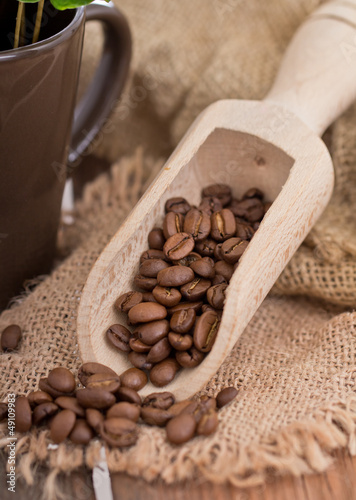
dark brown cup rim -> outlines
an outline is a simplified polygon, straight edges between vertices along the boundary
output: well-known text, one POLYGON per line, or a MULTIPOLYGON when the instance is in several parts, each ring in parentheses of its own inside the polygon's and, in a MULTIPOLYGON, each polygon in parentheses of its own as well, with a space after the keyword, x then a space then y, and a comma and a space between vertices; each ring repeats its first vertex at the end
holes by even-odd
POLYGON ((50 37, 30 45, 14 49, 10 49, 0 52, 0 60, 7 60, 30 57, 37 55, 38 51, 50 50, 51 49, 60 43, 72 37, 79 28, 85 13, 85 7, 81 7, 72 10, 76 10, 74 17, 68 25, 60 31, 50 37))

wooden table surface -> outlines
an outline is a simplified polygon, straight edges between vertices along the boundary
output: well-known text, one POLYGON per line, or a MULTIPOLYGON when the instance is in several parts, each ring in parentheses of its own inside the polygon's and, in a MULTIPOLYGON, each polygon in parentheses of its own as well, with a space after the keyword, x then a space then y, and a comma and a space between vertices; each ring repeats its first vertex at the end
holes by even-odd
MULTIPOLYGON (((298 478, 289 477, 279 478, 269 478, 264 486, 242 489, 236 488, 229 485, 215 485, 203 481, 189 482, 168 486, 159 482, 149 484, 140 479, 132 478, 124 474, 113 474, 112 479, 112 486, 115 500, 356 500, 356 457, 352 457, 345 452, 339 451, 334 454, 334 463, 325 473, 309 475, 298 478)), ((35 486, 27 487, 21 479, 17 478, 16 485, 16 494, 7 491, 6 482, 5 466, 6 456, 0 455, 0 500, 40 500, 43 490, 43 482, 46 472, 43 468, 39 470, 35 486)), ((64 493, 63 500, 95 500, 90 472, 83 470, 78 473, 61 478, 61 483, 64 493)))

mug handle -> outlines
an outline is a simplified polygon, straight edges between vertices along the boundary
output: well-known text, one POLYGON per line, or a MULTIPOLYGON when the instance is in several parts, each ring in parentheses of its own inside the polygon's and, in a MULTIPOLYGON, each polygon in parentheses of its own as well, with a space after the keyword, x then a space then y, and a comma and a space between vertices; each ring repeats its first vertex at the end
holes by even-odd
POLYGON ((94 139, 112 110, 125 84, 129 69, 132 49, 132 43, 130 29, 126 18, 112 5, 102 5, 93 3, 86 7, 86 22, 94 20, 102 22, 104 26, 104 43, 101 60, 91 83, 75 109, 72 131, 72 138, 68 158, 69 167, 75 163, 94 139))

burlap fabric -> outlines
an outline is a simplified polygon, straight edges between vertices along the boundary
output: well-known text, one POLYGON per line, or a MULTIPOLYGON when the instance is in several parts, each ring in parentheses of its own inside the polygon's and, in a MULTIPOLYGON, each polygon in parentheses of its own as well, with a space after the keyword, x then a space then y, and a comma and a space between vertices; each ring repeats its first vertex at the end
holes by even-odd
MULTIPOLYGON (((296 474, 324 470, 331 461, 330 452, 337 447, 346 447, 356 455, 356 401, 355 386, 356 316, 352 309, 356 294, 356 240, 354 228, 356 173, 356 110, 354 106, 335 124, 330 135, 330 145, 334 158, 337 182, 333 198, 324 215, 295 256, 219 371, 203 392, 213 396, 225 385, 234 385, 240 390, 236 401, 221 411, 219 429, 213 437, 196 439, 181 447, 169 446, 162 429, 142 426, 137 445, 128 450, 106 450, 110 471, 125 471, 151 481, 157 478, 170 482, 203 476, 213 482, 229 481, 237 485, 261 484, 270 472, 296 474)), ((99 153, 113 159, 124 153, 128 155, 113 166, 110 176, 103 175, 87 188, 81 201, 77 203, 74 225, 61 227, 59 246, 66 258, 49 277, 42 277, 35 290, 20 298, 1 316, 0 328, 15 321, 24 328, 24 338, 17 353, 0 355, 2 400, 10 392, 25 394, 37 387, 39 379, 55 366, 64 365, 75 371, 80 364, 76 335, 76 316, 82 288, 96 258, 160 167, 164 155, 173 147, 198 112, 211 102, 222 97, 261 98, 270 86, 282 54, 295 29, 319 2, 307 0, 283 1, 195 0, 165 1, 121 0, 120 5, 131 21, 135 42, 131 81, 113 119, 113 132, 103 134, 97 144, 99 153), (133 153, 139 143, 142 149, 133 153)), ((56 475, 85 465, 91 469, 98 461, 101 442, 95 441, 85 448, 62 443, 57 450, 47 450, 48 436, 44 430, 20 438, 17 443, 18 469, 29 483, 34 482, 36 466, 41 463, 49 467, 45 497, 55 496, 56 475)), ((83 76, 88 74, 93 62, 87 59, 83 76)), ((1 446, 6 447, 8 431, 4 428, 1 446)))

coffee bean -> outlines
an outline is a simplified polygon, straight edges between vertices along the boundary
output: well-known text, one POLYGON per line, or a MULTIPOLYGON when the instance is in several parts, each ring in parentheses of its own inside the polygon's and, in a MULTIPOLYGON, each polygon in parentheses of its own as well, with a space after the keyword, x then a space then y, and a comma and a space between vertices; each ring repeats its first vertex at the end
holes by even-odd
MULTIPOLYGON (((140 353, 132 351, 132 352, 128 354, 128 359, 133 366, 141 370, 149 370, 152 368, 153 364, 152 362, 148 362, 147 357, 147 353, 140 353)), ((151 347, 149 346, 148 346, 150 351, 151 347)))
POLYGON ((216 241, 210 238, 208 238, 205 240, 197 242, 195 247, 196 251, 200 253, 203 256, 207 256, 211 257, 214 255, 214 251, 216 246, 216 241))
POLYGON ((151 278, 143 276, 138 274, 134 278, 134 284, 139 288, 146 291, 152 291, 157 284, 157 279, 155 278, 151 278))
POLYGON ((191 301, 197 301, 204 298, 207 291, 211 285, 211 281, 205 279, 200 277, 195 277, 192 281, 180 287, 180 291, 184 299, 191 301))
POLYGON ((189 266, 194 262, 201 259, 201 255, 196 252, 190 252, 187 256, 183 257, 183 258, 173 262, 174 265, 189 266))
MULTIPOLYGON (((131 338, 129 343, 131 350, 137 353, 146 353, 150 351, 151 346, 144 343, 139 339, 137 338, 131 338)), ((131 352, 128 356, 132 355, 132 353, 131 352)))
POLYGON ((7 403, 0 403, 0 422, 7 418, 8 416, 8 407, 7 403))
POLYGON ((99 410, 91 408, 89 408, 85 410, 86 419, 89 426, 93 428, 96 432, 99 432, 100 427, 104 420, 104 416, 103 415, 99 410))
POLYGON ((74 412, 68 409, 65 409, 53 417, 53 418, 50 424, 50 434, 51 438, 54 443, 58 444, 64 441, 69 435, 73 429, 76 421, 76 416, 74 412))
POLYGON ((168 212, 172 212, 179 213, 185 215, 190 209, 190 205, 185 198, 181 197, 175 197, 167 200, 165 204, 165 211, 168 212))
POLYGON ((178 304, 181 299, 181 293, 177 289, 170 287, 163 287, 158 285, 153 289, 152 293, 157 302, 167 307, 171 307, 178 304))
POLYGON ((80 366, 78 373, 78 377, 83 386, 86 386, 87 381, 89 377, 97 373, 104 373, 113 375, 117 376, 117 374, 110 368, 102 364, 94 362, 87 362, 80 366))
POLYGON ((111 345, 120 351, 125 352, 130 352, 130 348, 129 343, 131 335, 130 331, 124 326, 119 324, 113 324, 106 332, 106 338, 111 345))
POLYGON ((167 437, 168 441, 174 444, 182 444, 188 441, 193 438, 195 433, 196 427, 196 421, 192 415, 183 413, 173 418, 168 422, 166 427, 167 437))
POLYGON ((34 406, 39 405, 43 403, 51 402, 54 400, 53 399, 49 393, 40 390, 36 391, 32 391, 32 392, 28 394, 27 398, 30 404, 30 406, 34 406))
POLYGON ((222 246, 223 242, 221 242, 217 244, 214 250, 214 258, 217 260, 221 260, 223 259, 222 254, 222 246))
POLYGON ((134 422, 137 422, 140 416, 140 407, 134 404, 126 402, 119 402, 114 405, 108 410, 106 414, 106 418, 125 418, 134 422))
POLYGON ((212 311, 218 314, 221 314, 222 312, 222 311, 217 309, 213 307, 209 304, 204 304, 202 307, 202 313, 206 312, 207 311, 212 311))
POLYGON ((105 373, 96 373, 89 377, 87 381, 86 388, 91 389, 100 389, 108 391, 113 393, 117 391, 121 385, 120 377, 118 375, 114 375, 105 373))
POLYGON ((21 396, 16 399, 15 404, 15 428, 16 432, 24 433, 28 431, 31 427, 32 423, 32 414, 30 406, 28 399, 24 396, 21 396))
POLYGON ((191 235, 195 241, 201 241, 205 239, 209 236, 211 225, 210 217, 207 213, 196 208, 191 208, 187 213, 184 220, 184 232, 191 235))
POLYGON ((166 385, 173 380, 178 370, 179 370, 179 366, 176 360, 171 358, 168 358, 155 365, 150 372, 150 380, 152 384, 158 387, 162 387, 166 385))
POLYGON ((141 408, 141 417, 144 422, 149 425, 165 426, 172 417, 169 411, 170 410, 162 409, 150 406, 146 406, 141 408))
POLYGON ((165 217, 163 224, 163 232, 166 239, 168 239, 175 234, 183 231, 184 217, 182 214, 173 212, 168 212, 165 217))
POLYGON ((182 302, 173 307, 169 308, 168 311, 168 315, 172 315, 176 312, 188 309, 192 309, 197 313, 199 312, 204 302, 200 301, 195 301, 197 302, 182 302))
POLYGON ((208 396, 207 395, 203 395, 200 399, 199 403, 200 405, 204 410, 206 412, 213 409, 214 411, 216 408, 216 399, 208 396))
POLYGON ((215 286, 213 285, 223 284, 227 284, 228 282, 223 275, 216 274, 212 281, 212 285, 215 286))
MULTIPOLYGON (((212 311, 207 311, 200 316, 197 321, 195 327, 193 336, 194 346, 200 351, 205 353, 209 352, 212 348, 215 341, 219 326, 220 322, 220 319, 218 315, 212 311)), ((222 284, 217 286, 223 286, 222 284)))
POLYGON ((234 387, 227 387, 220 391, 216 397, 216 403, 218 408, 221 408, 229 403, 237 396, 238 392, 234 387))
POLYGON ((148 240, 149 248, 151 249, 162 250, 165 242, 165 240, 162 229, 160 228, 153 228, 148 235, 148 240))
POLYGON ((45 402, 35 407, 33 413, 32 420, 33 418, 33 424, 37 426, 43 422, 47 418, 52 416, 57 413, 59 409, 58 405, 52 402, 45 402))
POLYGON ((170 322, 170 326, 173 331, 177 333, 187 333, 193 326, 195 322, 196 316, 194 309, 184 309, 186 310, 181 310, 174 313, 171 318, 170 322))
POLYGON ((130 420, 125 418, 109 418, 102 423, 100 430, 100 434, 103 439, 111 446, 116 447, 126 447, 131 446, 136 443, 138 437, 138 433, 136 424, 130 420))
POLYGON ((51 395, 54 399, 61 396, 67 396, 71 394, 72 393, 63 392, 58 390, 54 388, 48 383, 48 379, 46 378, 41 378, 39 382, 39 389, 44 392, 45 392, 51 395))
POLYGON ((213 408, 206 413, 205 414, 204 413, 199 421, 197 428, 197 434, 200 435, 207 436, 213 434, 216 430, 218 426, 218 417, 217 413, 213 408))
POLYGON ((76 387, 75 379, 73 375, 67 368, 62 367, 59 367, 52 369, 48 376, 48 382, 51 387, 56 390, 65 393, 70 393, 74 391, 76 387))
POLYGON ((118 298, 114 304, 117 310, 127 313, 133 306, 138 304, 142 302, 143 299, 142 294, 143 293, 133 291, 125 293, 118 298))
POLYGON ((213 308, 218 309, 223 309, 225 298, 225 292, 228 286, 224 284, 218 284, 220 285, 215 285, 210 288, 207 292, 207 299, 209 303, 213 308))
POLYGON ((223 206, 219 198, 212 196, 208 197, 203 197, 198 209, 205 212, 210 216, 213 212, 216 212, 222 210, 223 206))
POLYGON ((146 373, 134 367, 127 370, 120 375, 121 382, 123 386, 128 387, 137 391, 143 388, 147 383, 148 379, 146 373))
POLYGON ((219 199, 223 206, 227 205, 230 201, 232 196, 231 189, 228 185, 222 184, 213 184, 215 185, 210 185, 204 188, 202 192, 203 197, 215 197, 219 199))
POLYGON ((264 213, 265 215, 267 211, 271 208, 272 204, 271 202, 266 202, 268 203, 264 203, 264 213))
POLYGON ((88 424, 85 419, 77 419, 73 428, 68 438, 74 443, 80 445, 87 445, 94 436, 94 434, 91 428, 88 424))
POLYGON ((180 351, 185 351, 191 348, 192 344, 193 344, 193 340, 192 336, 187 334, 183 335, 179 333, 173 332, 169 332, 168 336, 168 340, 169 342, 175 350, 180 351))
POLYGON ((229 282, 233 274, 234 270, 233 266, 222 260, 217 262, 216 263, 214 267, 216 274, 216 275, 220 275, 224 277, 227 282, 229 282))
POLYGON ((186 399, 181 401, 174 404, 169 408, 169 412, 171 416, 171 418, 175 417, 179 415, 187 410, 191 409, 192 405, 192 402, 194 405, 195 401, 190 399, 186 399))
POLYGON ((259 221, 263 218, 264 212, 264 206, 260 199, 256 198, 247 198, 240 201, 234 205, 230 207, 232 211, 235 216, 243 218, 249 222, 254 222, 259 221))
POLYGON ((142 264, 145 260, 152 259, 161 259, 165 260, 166 258, 164 252, 161 250, 154 249, 150 249, 143 252, 140 257, 140 264, 142 264))
POLYGON ((1 349, 5 352, 10 352, 16 350, 22 337, 22 331, 19 325, 13 324, 8 326, 2 331, 1 338, 1 349))
POLYGON ((107 409, 115 403, 115 396, 110 392, 105 390, 99 389, 90 389, 86 388, 77 390, 76 396, 80 405, 84 408, 107 409))
POLYGON ((190 266, 194 273, 202 277, 207 279, 211 279, 215 277, 214 260, 209 257, 205 257, 191 263, 190 266))
POLYGON ((248 242, 239 238, 234 237, 229 239, 224 242, 221 248, 222 258, 229 264, 235 264, 240 258, 248 246, 248 242))
POLYGON ((156 278, 159 271, 168 267, 171 267, 169 263, 161 259, 151 259, 144 261, 140 266, 139 272, 141 276, 152 278, 156 278))
POLYGON ((258 227, 259 229, 260 223, 261 222, 254 222, 253 225, 253 230, 256 231, 257 231, 258 227))
POLYGON ((151 407, 166 410, 172 406, 175 402, 175 398, 172 393, 165 391, 167 392, 160 392, 152 393, 145 397, 142 404, 143 407, 151 407))
POLYGON ((237 223, 236 226, 236 237, 240 238, 243 240, 251 240, 254 234, 254 229, 250 226, 246 224, 237 223))
POLYGON ((171 350, 171 346, 169 342, 168 341, 167 336, 159 341, 154 345, 153 346, 147 356, 147 361, 150 363, 157 363, 162 361, 167 358, 170 354, 171 350))
POLYGON ((143 292, 142 294, 143 298, 143 302, 157 302, 152 292, 143 292))
POLYGON ((131 324, 144 323, 160 320, 163 320, 167 315, 167 311, 165 307, 160 304, 156 303, 142 303, 137 305, 130 309, 128 313, 129 320, 131 324))
POLYGON ((179 412, 180 416, 182 414, 188 414, 193 415, 197 423, 199 421, 200 417, 200 415, 197 419, 196 413, 199 409, 199 405, 197 401, 191 399, 189 404, 184 406, 184 408, 179 412))
POLYGON ((189 349, 185 351, 176 352, 176 359, 180 366, 187 368, 193 368, 199 365, 203 360, 205 356, 204 356, 203 352, 197 350, 194 346, 189 349))
POLYGON ((257 188, 250 188, 250 189, 246 191, 242 197, 242 199, 253 198, 258 198, 262 200, 264 196, 263 192, 257 188))
POLYGON ((75 397, 61 396, 55 399, 55 404, 61 408, 62 409, 69 409, 73 411, 78 417, 80 417, 84 418, 85 416, 85 410, 79 405, 78 401, 75 397))
POLYGON ((163 250, 167 258, 171 260, 178 260, 183 258, 189 254, 193 249, 195 244, 192 235, 185 232, 180 232, 182 233, 177 233, 172 236, 166 241, 164 245, 163 250))
POLYGON ((125 401, 131 403, 136 404, 140 406, 141 404, 141 398, 139 394, 135 390, 128 387, 120 387, 120 388, 116 393, 117 398, 121 401, 125 401))
POLYGON ((168 335, 169 329, 169 322, 166 320, 159 320, 141 324, 136 326, 133 335, 138 337, 138 339, 145 344, 151 346, 155 344, 164 337, 168 335))
POLYGON ((158 273, 157 280, 159 285, 163 287, 181 286, 191 281, 194 277, 194 273, 192 269, 188 267, 177 265, 173 266, 163 270, 158 273))
POLYGON ((234 214, 228 209, 224 209, 219 212, 216 212, 211 215, 211 237, 217 241, 223 241, 227 239, 232 237, 235 233, 236 229, 236 224, 234 214))

